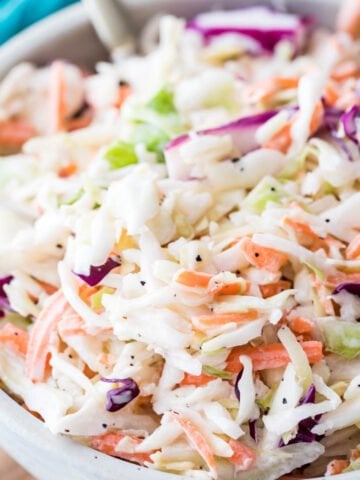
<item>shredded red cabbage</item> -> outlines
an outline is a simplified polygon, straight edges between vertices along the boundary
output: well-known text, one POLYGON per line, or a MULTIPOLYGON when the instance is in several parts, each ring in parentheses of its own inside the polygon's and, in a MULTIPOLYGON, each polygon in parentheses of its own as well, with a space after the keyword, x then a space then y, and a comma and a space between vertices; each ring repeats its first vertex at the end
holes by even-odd
POLYGON ((248 424, 249 426, 249 433, 250 435, 257 444, 257 435, 256 424, 256 420, 249 420, 248 424))
POLYGON ((122 385, 120 387, 109 390, 106 395, 106 410, 110 412, 116 412, 123 408, 138 396, 140 392, 140 390, 137 384, 134 380, 130 378, 120 379, 110 379, 102 378, 101 381, 109 383, 118 383, 122 385))
POLYGON ((324 124, 326 129, 332 138, 338 146, 345 154, 349 161, 353 161, 353 157, 346 143, 344 138, 339 135, 338 130, 339 123, 343 118, 344 112, 336 108, 329 107, 325 107, 324 124))
POLYGON ((234 388, 235 394, 238 400, 240 401, 241 394, 238 385, 242 377, 243 371, 242 369, 237 376, 234 384, 234 388))
MULTIPOLYGON (((197 131, 195 135, 212 135, 219 136, 228 134, 232 137, 234 144, 242 154, 245 154, 259 147, 259 146, 255 138, 255 133, 258 128, 279 112, 274 110, 250 116, 240 118, 223 125, 203 130, 197 131)), ((165 150, 169 151, 177 147, 187 141, 191 136, 184 134, 172 140, 166 145, 165 150)))
POLYGON ((346 136, 356 144, 360 144, 357 138, 358 129, 357 124, 358 122, 360 125, 360 109, 357 105, 353 105, 353 106, 342 114, 341 120, 346 136))
POLYGON ((5 314, 5 310, 9 310, 11 308, 10 305, 7 295, 4 289, 4 286, 9 284, 13 280, 13 276, 12 277, 11 275, 0 278, 0 317, 3 317, 5 314))
MULTIPOLYGON (((299 422, 298 429, 296 436, 287 443, 287 445, 294 444, 302 442, 309 443, 320 440, 322 437, 311 432, 312 428, 320 421, 321 415, 317 415, 314 417, 310 417, 303 420, 299 422)), ((315 398, 316 390, 315 385, 311 384, 308 390, 303 397, 299 400, 299 405, 309 404, 315 402, 315 398)), ((279 444, 280 448, 286 445, 285 444, 282 439, 279 444)))
POLYGON ((112 270, 116 267, 120 265, 120 261, 119 258, 113 257, 109 257, 103 265, 97 266, 91 266, 89 275, 85 275, 74 272, 77 276, 87 283, 90 286, 95 286, 100 283, 105 276, 112 270))
POLYGON ((335 295, 341 292, 341 291, 345 291, 352 294, 357 296, 360 297, 360 283, 354 282, 349 282, 345 283, 340 284, 334 289, 333 294, 335 295))
POLYGON ((226 12, 211 12, 199 15, 187 24, 187 28, 196 31, 201 34, 205 42, 209 42, 212 38, 231 33, 240 35, 244 37, 248 37, 258 45, 258 50, 254 52, 252 47, 249 53, 260 53, 273 52, 277 44, 283 40, 288 40, 293 44, 296 51, 300 48, 306 39, 306 33, 313 22, 309 17, 300 17, 265 7, 255 7, 253 8, 243 9, 226 12), (277 22, 280 17, 282 21, 280 26, 277 22), (261 17, 264 17, 262 22, 258 22, 261 17))

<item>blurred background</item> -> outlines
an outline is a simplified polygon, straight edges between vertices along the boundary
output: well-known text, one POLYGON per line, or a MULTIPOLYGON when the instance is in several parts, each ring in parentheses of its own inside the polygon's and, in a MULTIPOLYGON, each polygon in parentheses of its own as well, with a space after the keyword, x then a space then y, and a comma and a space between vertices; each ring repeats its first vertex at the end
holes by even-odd
POLYGON ((33 23, 60 9, 70 5, 79 0, 0 0, 0 45, 17 33, 33 23))
MULTIPOLYGON (((0 0, 0 45, 7 41, 13 36, 28 26, 58 10, 78 1, 79 0, 0 0)), ((33 480, 34 479, 0 449, 0 480, 33 480)))

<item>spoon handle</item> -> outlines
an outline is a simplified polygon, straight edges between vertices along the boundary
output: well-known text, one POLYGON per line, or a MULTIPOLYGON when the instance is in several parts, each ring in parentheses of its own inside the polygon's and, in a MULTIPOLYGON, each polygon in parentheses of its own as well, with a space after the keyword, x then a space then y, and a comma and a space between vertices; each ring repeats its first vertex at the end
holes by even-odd
POLYGON ((131 45, 133 42, 133 38, 130 26, 119 3, 112 0, 82 0, 94 27, 102 43, 107 47, 109 51, 112 51, 118 47, 131 45))

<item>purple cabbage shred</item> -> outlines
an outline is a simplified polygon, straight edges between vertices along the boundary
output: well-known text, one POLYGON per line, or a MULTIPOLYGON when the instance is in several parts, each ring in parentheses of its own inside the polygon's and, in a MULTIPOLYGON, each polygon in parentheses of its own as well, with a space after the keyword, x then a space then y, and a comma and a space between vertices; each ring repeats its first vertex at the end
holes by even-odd
POLYGON ((335 295, 343 291, 345 291, 349 293, 357 296, 360 297, 360 283, 354 282, 345 282, 347 283, 342 283, 338 285, 337 286, 334 290, 333 293, 335 295))
POLYGON ((357 105, 353 105, 352 107, 344 112, 341 117, 341 121, 344 128, 344 131, 347 137, 351 140, 358 146, 359 143, 357 136, 358 130, 357 126, 357 122, 360 122, 360 109, 357 105))
POLYGON ((91 266, 89 275, 85 275, 74 272, 75 274, 90 286, 94 286, 98 285, 109 272, 121 264, 119 258, 113 257, 109 257, 103 265, 97 266, 91 266))
MULTIPOLYGON (((287 443, 287 445, 299 443, 303 442, 308 443, 321 440, 322 436, 317 435, 311 432, 312 428, 320 421, 321 415, 317 415, 314 417, 310 417, 303 420, 299 422, 298 429, 296 436, 287 443)), ((315 396, 316 390, 314 385, 312 384, 307 391, 304 396, 299 400, 299 405, 309 404, 315 402, 315 396)), ((279 445, 280 448, 286 445, 281 438, 279 445)))
POLYGON ((6 293, 4 289, 4 286, 9 284, 13 280, 13 276, 9 275, 4 277, 0 278, 0 318, 4 316, 5 314, 5 310, 9 310, 11 309, 9 301, 6 293))
POLYGON ((123 408, 138 396, 140 392, 139 388, 137 384, 134 380, 130 378, 120 379, 110 379, 102 378, 101 381, 109 383, 118 383, 122 386, 109 390, 106 395, 106 410, 110 412, 117 412, 123 408))

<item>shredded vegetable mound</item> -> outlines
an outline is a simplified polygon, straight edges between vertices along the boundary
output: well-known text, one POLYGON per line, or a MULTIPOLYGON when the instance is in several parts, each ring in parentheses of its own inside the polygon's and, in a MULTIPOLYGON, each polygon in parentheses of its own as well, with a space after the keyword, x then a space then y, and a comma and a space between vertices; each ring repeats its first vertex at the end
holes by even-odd
POLYGON ((152 41, 153 22, 141 37, 148 50, 146 55, 118 53, 113 63, 99 63, 94 74, 59 59, 42 69, 26 63, 16 66, 0 84, 0 324, 0 375, 3 388, 45 423, 52 433, 65 435, 106 454, 150 468, 198 479, 276 480, 286 474, 308 478, 360 469, 360 149, 360 44, 357 40, 359 14, 356 2, 345 2, 335 33, 319 28, 312 19, 258 7, 232 12, 208 12, 188 21, 164 15, 159 22, 159 42, 152 41))

